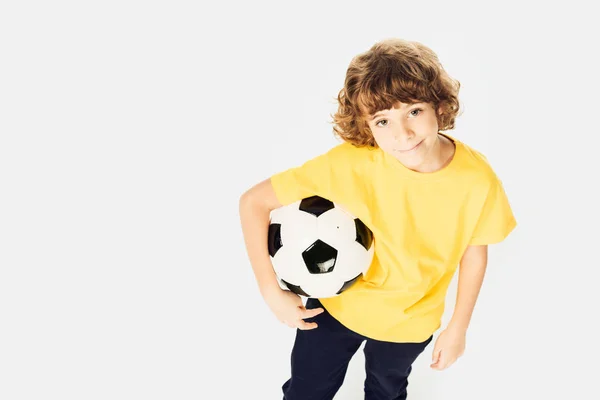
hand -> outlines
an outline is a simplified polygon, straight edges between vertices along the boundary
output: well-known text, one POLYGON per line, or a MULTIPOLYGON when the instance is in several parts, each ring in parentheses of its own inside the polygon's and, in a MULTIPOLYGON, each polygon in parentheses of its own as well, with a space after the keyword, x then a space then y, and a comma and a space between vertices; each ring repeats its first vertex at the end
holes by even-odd
POLYGON ((277 288, 264 296, 266 302, 279 321, 287 325, 292 328, 297 328, 303 330, 310 330, 318 327, 317 323, 305 321, 302 319, 311 318, 323 312, 324 308, 306 309, 303 304, 302 299, 296 294, 292 292, 277 288))
POLYGON ((466 341, 466 331, 461 329, 449 327, 442 331, 436 340, 432 356, 432 363, 430 367, 437 370, 444 370, 455 362, 464 353, 466 341))

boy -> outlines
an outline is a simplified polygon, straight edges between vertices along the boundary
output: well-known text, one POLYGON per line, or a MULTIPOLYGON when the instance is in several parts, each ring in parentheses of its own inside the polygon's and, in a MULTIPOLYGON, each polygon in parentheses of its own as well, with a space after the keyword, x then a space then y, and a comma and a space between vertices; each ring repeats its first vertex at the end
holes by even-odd
POLYGON ((344 142, 299 166, 277 173, 244 193, 240 200, 240 217, 247 251, 262 297, 278 319, 297 330, 291 357, 291 377, 283 386, 284 400, 332 399, 343 382, 349 361, 363 342, 366 363, 365 400, 406 399, 411 365, 433 338, 433 333, 440 327, 448 285, 460 264, 457 300, 451 321, 435 342, 431 367, 443 371, 464 352, 466 332, 481 285, 487 263, 487 245, 502 241, 515 227, 516 223, 501 182, 483 155, 457 139, 439 131, 452 129, 459 110, 458 94, 460 83, 450 78, 431 49, 419 43, 388 38, 353 59, 348 69, 344 86, 337 98, 339 105, 334 117, 334 132, 344 142), (304 307, 300 297, 279 287, 269 257, 266 238, 271 210, 316 194, 341 204, 373 230, 376 256, 364 277, 336 298, 309 299, 304 307))

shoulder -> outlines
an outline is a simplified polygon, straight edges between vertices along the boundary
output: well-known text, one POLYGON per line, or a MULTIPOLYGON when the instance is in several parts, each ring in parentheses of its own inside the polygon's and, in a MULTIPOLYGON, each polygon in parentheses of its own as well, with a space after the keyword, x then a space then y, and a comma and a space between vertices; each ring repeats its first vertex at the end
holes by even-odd
POLYGON ((347 166, 356 166, 368 164, 368 163, 373 161, 376 154, 376 149, 372 147, 366 147, 368 146, 360 147, 356 146, 348 142, 343 142, 331 148, 331 149, 324 154, 330 162, 343 164, 347 166))
POLYGON ((496 174, 488 158, 482 152, 467 144, 461 141, 462 150, 463 154, 463 162, 470 172, 485 179, 491 179, 496 178, 496 174))
POLYGON ((343 156, 352 157, 364 157, 368 155, 373 152, 374 148, 366 146, 360 147, 348 142, 341 142, 329 150, 330 153, 343 156))
POLYGON ((494 185, 501 184, 501 182, 488 157, 479 150, 463 142, 460 142, 460 146, 462 146, 461 173, 472 185, 472 187, 478 187, 485 191, 490 190, 494 185))

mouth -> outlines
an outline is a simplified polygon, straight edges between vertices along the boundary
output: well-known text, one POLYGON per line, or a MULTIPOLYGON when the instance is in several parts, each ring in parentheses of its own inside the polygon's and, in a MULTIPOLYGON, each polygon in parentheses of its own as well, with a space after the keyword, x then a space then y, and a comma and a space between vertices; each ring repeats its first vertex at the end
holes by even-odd
POLYGON ((404 150, 399 149, 395 149, 395 151, 400 152, 409 152, 416 149, 422 144, 424 140, 418 143, 418 144, 411 148, 404 150))

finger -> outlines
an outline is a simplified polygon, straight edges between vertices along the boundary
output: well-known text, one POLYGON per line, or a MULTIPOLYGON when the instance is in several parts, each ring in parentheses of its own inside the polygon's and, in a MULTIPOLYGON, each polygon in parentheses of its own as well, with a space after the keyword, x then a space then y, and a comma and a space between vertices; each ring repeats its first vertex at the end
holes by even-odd
POLYGON ((442 365, 438 363, 434 363, 436 364, 431 364, 430 367, 435 370, 440 370, 440 371, 444 369, 442 365))
POLYGON ((315 317, 325 311, 324 310, 323 308, 316 308, 314 309, 307 309, 300 314, 302 314, 301 318, 303 319, 315 317))
POLYGON ((432 354, 432 363, 434 364, 438 362, 440 357, 441 349, 437 348, 434 348, 434 350, 432 354))
POLYGON ((440 370, 444 369, 447 362, 446 357, 444 352, 440 351, 437 361, 433 364, 436 368, 436 369, 440 370))
POLYGON ((439 369, 440 364, 441 360, 441 351, 439 350, 435 351, 434 350, 434 355, 430 367, 434 369, 439 369))
POLYGON ((297 325, 298 329, 303 330, 310 330, 314 329, 318 327, 317 323, 313 322, 308 322, 301 320, 299 320, 297 325))

